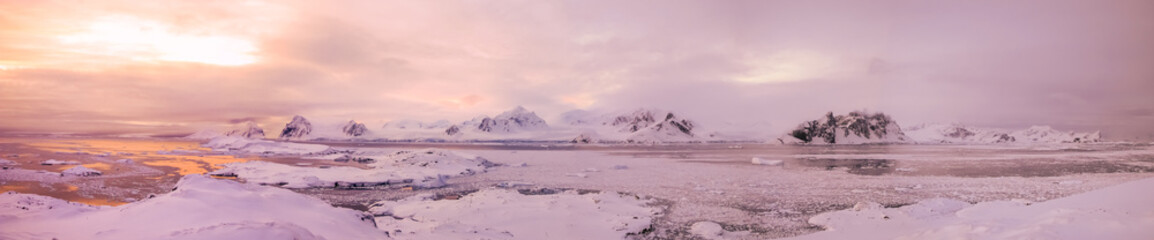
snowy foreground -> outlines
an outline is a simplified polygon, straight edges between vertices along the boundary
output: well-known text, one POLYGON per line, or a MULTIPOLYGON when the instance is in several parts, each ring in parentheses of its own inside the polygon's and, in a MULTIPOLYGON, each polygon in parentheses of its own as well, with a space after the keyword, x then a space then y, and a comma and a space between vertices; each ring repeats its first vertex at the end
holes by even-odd
POLYGON ((523 195, 512 190, 486 189, 457 200, 433 200, 429 197, 418 196, 400 201, 380 203, 372 210, 380 216, 375 219, 369 213, 334 207, 320 200, 284 189, 210 178, 200 175, 189 175, 182 178, 173 192, 117 207, 96 207, 37 195, 9 192, 0 195, 0 239, 306 239, 476 239, 550 239, 565 238, 620 239, 648 228, 656 210, 645 206, 647 202, 634 196, 611 193, 580 194, 569 192, 547 195, 523 195))
POLYGON ((1148 178, 1086 193, 1039 203, 1030 203, 1022 201, 1002 201, 973 204, 949 199, 928 199, 912 205, 895 208, 885 208, 875 203, 860 203, 852 209, 820 214, 810 219, 810 223, 826 227, 826 231, 798 237, 793 239, 1116 239, 1150 239, 1154 234, 1154 204, 1149 203, 1154 197, 1154 178, 1148 178))
MULTIPOLYGON (((938 185, 955 192, 955 186, 902 175, 919 183, 905 189, 886 182, 906 181, 895 177, 863 177, 839 171, 791 172, 782 168, 798 164, 777 158, 758 158, 741 161, 741 171, 726 164, 685 164, 698 172, 691 173, 679 168, 667 168, 668 160, 636 158, 627 163, 593 152, 476 150, 499 164, 478 156, 438 149, 387 151, 376 148, 336 148, 325 145, 223 137, 204 144, 218 154, 294 157, 303 162, 293 165, 261 161, 228 163, 207 175, 237 177, 242 182, 193 174, 182 177, 172 191, 115 207, 97 207, 39 195, 10 192, 0 194, 0 239, 604 239, 657 238, 752 239, 764 238, 756 228, 737 228, 746 222, 686 209, 726 205, 713 202, 694 203, 686 199, 696 192, 753 205, 807 197, 796 192, 768 192, 757 187, 772 184, 772 189, 797 189, 790 179, 824 189, 850 181, 867 181, 866 185, 851 185, 850 193, 867 193, 872 186, 916 200, 929 196, 955 196, 967 201, 982 201, 962 196, 929 192, 913 195, 938 185), (397 191, 417 194, 400 198, 369 197, 369 202, 368 212, 336 207, 316 190, 350 194, 397 191), (461 188, 469 182, 445 183, 446 178, 469 175, 474 180, 504 173, 488 182, 461 188), (752 183, 728 180, 716 181, 722 173, 734 176, 777 176, 752 183), (376 188, 372 191, 330 189, 395 185, 414 188, 376 188), (688 192, 663 193, 641 189, 685 187, 688 192), (524 189, 514 185, 530 179, 542 188, 524 189), (349 163, 345 166, 317 166, 308 161, 349 163), (675 235, 655 235, 683 228, 675 235), (740 198, 748 189, 751 198, 740 198), (536 160, 532 165, 515 163, 536 160), (675 175, 679 180, 661 178, 675 175), (305 188, 293 192, 285 188, 305 188)), ((860 203, 846 210, 826 212, 844 207, 820 209, 800 218, 796 226, 789 222, 756 223, 765 228, 822 226, 825 231, 794 237, 798 239, 1146 239, 1154 234, 1154 190, 1154 178, 1149 178, 1035 204, 1025 200, 972 203, 936 197, 905 206, 888 208, 878 203, 860 203)), ((78 165, 67 170, 97 176, 100 172, 78 165)), ((780 213, 797 214, 795 205, 774 206, 780 213)), ((1010 181, 1014 178, 984 178, 992 182, 1010 181)), ((13 161, 0 161, 7 166, 15 166, 13 161)), ((1085 187, 1082 180, 1069 183, 1085 187)))
MULTIPOLYGON (((572 191, 545 195, 527 195, 505 189, 485 189, 456 200, 434 200, 431 195, 420 195, 397 201, 378 202, 368 213, 334 207, 320 200, 284 189, 210 178, 200 175, 189 175, 182 178, 173 192, 117 207, 96 207, 37 195, 9 192, 0 195, 0 236, 6 239, 391 239, 622 239, 646 230, 658 210, 647 206, 648 201, 636 196, 608 192, 580 194, 572 191)), ((1154 177, 1042 203, 1011 202, 987 202, 974 205, 950 199, 932 199, 897 208, 884 208, 877 204, 862 203, 851 209, 816 215, 809 222, 827 227, 826 231, 798 237, 794 239, 1146 239, 1154 234, 1154 206, 1148 203, 1154 196, 1154 177)), ((705 223, 695 224, 693 232, 708 239, 742 236, 705 223)))

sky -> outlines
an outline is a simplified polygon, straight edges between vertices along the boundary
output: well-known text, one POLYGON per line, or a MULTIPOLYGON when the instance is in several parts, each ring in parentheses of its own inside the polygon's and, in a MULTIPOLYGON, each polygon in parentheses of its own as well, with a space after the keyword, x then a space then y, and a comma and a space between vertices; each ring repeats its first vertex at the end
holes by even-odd
POLYGON ((398 119, 462 121, 522 106, 553 122, 566 111, 650 107, 671 110, 707 126, 753 126, 781 132, 828 112, 878 111, 890 114, 902 125, 930 122, 955 122, 975 126, 1015 128, 1047 124, 1063 130, 1102 130, 1107 139, 1154 138, 1154 0, 1069 1, 1063 0, 1016 1, 644 1, 382 1, 36 1, 0 0, 0 133, 131 133, 176 134, 252 120, 274 132, 294 115, 338 121, 356 120, 375 126, 398 119))

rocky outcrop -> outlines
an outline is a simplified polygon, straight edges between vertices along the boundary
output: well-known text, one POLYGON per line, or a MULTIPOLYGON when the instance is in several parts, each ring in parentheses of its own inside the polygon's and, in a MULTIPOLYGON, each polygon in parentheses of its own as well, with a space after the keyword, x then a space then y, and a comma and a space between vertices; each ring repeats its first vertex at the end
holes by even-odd
POLYGON ((301 116, 298 115, 293 117, 292 121, 286 124, 284 129, 282 131, 280 138, 285 139, 299 139, 304 137, 311 133, 312 129, 312 124, 308 120, 301 116))
POLYGON ((909 142, 909 138, 903 133, 895 121, 883 113, 869 113, 861 111, 855 111, 845 115, 834 115, 831 111, 822 118, 802 123, 795 129, 778 139, 781 143, 794 142, 808 143, 841 144, 884 143, 900 143, 909 142))
POLYGON ((454 125, 455 126, 451 126, 445 130, 445 133, 450 136, 454 136, 460 134, 461 130, 458 126, 454 125))
POLYGON ((342 126, 342 130, 345 135, 354 137, 364 135, 368 130, 366 126, 362 123, 360 123, 350 120, 349 122, 342 126))
POLYGON ((590 135, 586 134, 581 134, 576 137, 569 142, 572 143, 578 143, 585 144, 594 143, 596 142, 590 135))

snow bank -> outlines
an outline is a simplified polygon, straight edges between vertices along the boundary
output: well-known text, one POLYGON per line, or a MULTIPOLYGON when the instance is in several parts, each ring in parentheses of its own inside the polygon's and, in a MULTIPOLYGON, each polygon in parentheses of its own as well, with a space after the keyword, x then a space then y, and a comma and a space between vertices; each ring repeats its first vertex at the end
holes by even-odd
POLYGON ((62 175, 83 176, 98 176, 102 174, 100 171, 82 166, 77 166, 72 168, 65 170, 61 172, 62 175))
POLYGON ((65 161, 53 159, 48 159, 50 160, 43 161, 39 164, 44 165, 77 165, 81 163, 77 161, 65 161))
POLYGON ((378 202, 370 211, 374 213, 379 228, 391 232, 394 238, 401 239, 622 239, 631 234, 639 233, 650 227, 653 217, 658 213, 657 209, 644 206, 649 202, 633 196, 610 192, 583 195, 570 191, 549 195, 523 195, 514 190, 500 189, 486 189, 455 200, 432 200, 430 195, 420 195, 398 201, 378 202))
POLYGON ((1148 202, 1154 197, 1154 177, 1045 202, 1033 204, 1009 201, 989 202, 973 205, 955 200, 941 199, 932 199, 899 208, 884 208, 877 204, 860 204, 853 209, 820 214, 810 219, 810 223, 825 226, 827 231, 798 237, 794 239, 1147 239, 1154 234, 1154 206, 1148 202))
POLYGON ((10 192, 0 194, 0 237, 18 239, 112 239, 121 240, 144 239, 387 239, 387 234, 373 227, 374 223, 364 220, 370 218, 363 212, 333 207, 323 201, 283 189, 245 184, 224 180, 218 180, 199 175, 185 175, 172 192, 148 199, 115 207, 96 207, 43 196, 10 192))
POLYGON ((223 137, 216 137, 201 146, 211 148, 215 151, 220 151, 238 153, 253 153, 276 154, 321 154, 331 152, 332 148, 326 145, 283 142, 247 138, 232 136, 227 136, 223 137))
POLYGON ((780 166, 784 164, 783 160, 770 160, 757 157, 755 157, 751 159, 751 163, 755 165, 780 166))
POLYGON ((325 187, 363 187, 379 185, 411 183, 419 187, 433 188, 443 186, 444 176, 467 175, 483 171, 492 164, 484 158, 464 155, 449 151, 436 149, 428 149, 419 151, 401 151, 390 154, 375 156, 360 156, 375 159, 367 165, 371 169, 364 169, 352 167, 340 167, 322 168, 294 166, 258 161, 254 161, 224 164, 222 169, 209 173, 214 175, 233 176, 255 183, 279 185, 290 188, 325 187))

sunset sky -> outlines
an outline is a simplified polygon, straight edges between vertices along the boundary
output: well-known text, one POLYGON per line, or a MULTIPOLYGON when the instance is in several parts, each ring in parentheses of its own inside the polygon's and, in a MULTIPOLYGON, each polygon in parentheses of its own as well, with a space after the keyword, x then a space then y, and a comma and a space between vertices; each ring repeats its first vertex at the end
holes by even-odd
POLYGON ((1022 127, 1048 125, 1067 130, 1103 130, 1107 138, 1154 137, 1154 0, 1059 1, 377 1, 34 1, 0 0, 0 133, 178 133, 254 119, 273 132, 296 114, 318 119, 363 121, 373 127, 395 119, 463 121, 481 114, 493 115, 521 104, 550 121, 569 110, 656 107, 680 112, 708 126, 764 122, 777 131, 826 113, 864 109, 889 113, 901 123, 953 122, 992 127, 1022 127))

